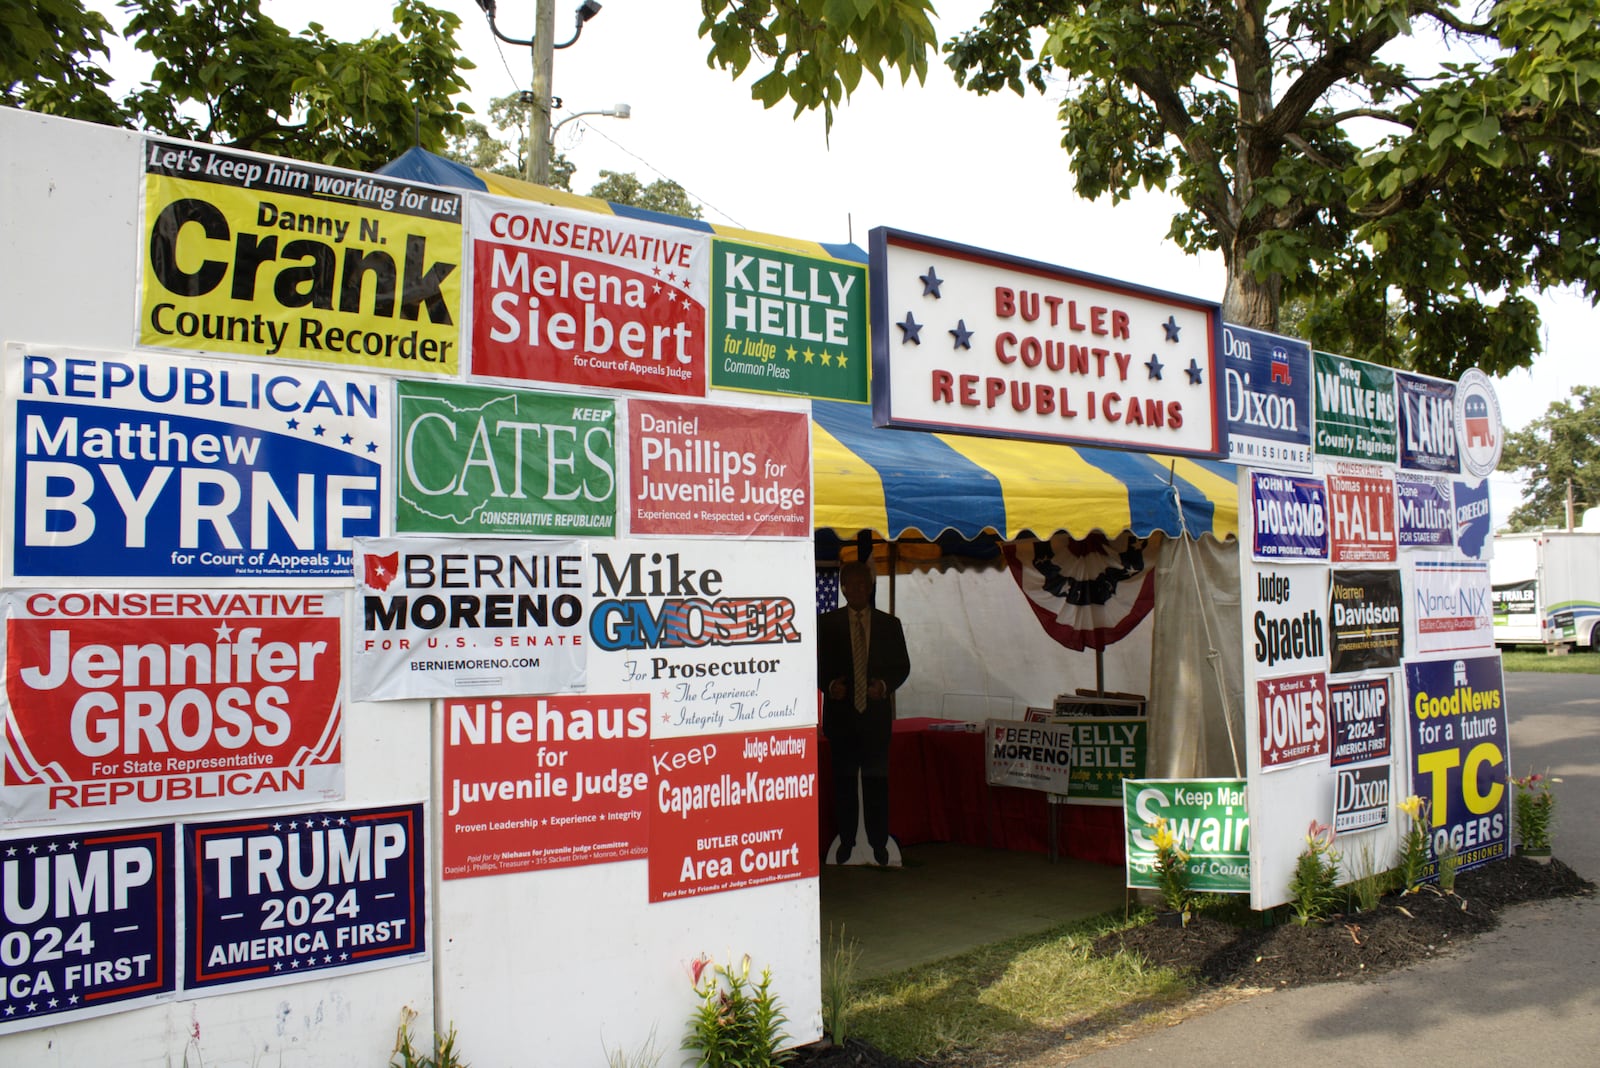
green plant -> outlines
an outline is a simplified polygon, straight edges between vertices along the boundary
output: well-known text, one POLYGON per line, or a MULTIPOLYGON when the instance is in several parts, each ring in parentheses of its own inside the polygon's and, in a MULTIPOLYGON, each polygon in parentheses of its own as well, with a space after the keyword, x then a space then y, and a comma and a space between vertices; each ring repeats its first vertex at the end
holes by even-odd
POLYGON ((1426 875, 1429 862, 1428 807, 1420 796, 1412 795, 1398 803, 1398 808, 1408 816, 1408 826, 1401 839, 1397 870, 1401 885, 1402 893, 1413 893, 1419 888, 1426 875))
POLYGON ((1147 824, 1153 831, 1151 841, 1156 853, 1154 872, 1157 887, 1167 908, 1180 914, 1184 925, 1188 923, 1192 898, 1190 870, 1188 864, 1190 854, 1170 828, 1165 817, 1159 817, 1154 821, 1147 824))
POLYGON ((1440 891, 1446 894, 1453 894, 1456 877, 1459 868, 1460 858, 1459 849, 1452 844, 1447 843, 1438 853, 1438 884, 1440 891))
POLYGON ((822 1013, 824 1030, 835 1044, 842 1045, 847 1041, 850 1019, 851 997, 855 983, 855 970, 861 954, 860 943, 847 939, 842 924, 836 937, 830 931, 829 950, 822 961, 822 1013))
POLYGON ((1370 912, 1376 908, 1383 894, 1389 887, 1392 877, 1391 870, 1378 868, 1374 852, 1370 843, 1364 841, 1357 856, 1353 858, 1351 866, 1352 878, 1346 888, 1350 905, 1356 912, 1370 912))
POLYGON ((715 965, 705 956, 692 962, 691 979, 700 1001, 690 1018, 690 1028, 681 1048, 700 1051, 700 1068, 770 1068, 788 1061, 791 1052, 779 1048, 789 1036, 781 1027, 788 1021, 777 998, 771 992, 771 968, 762 971, 760 980, 752 984, 749 979, 751 960, 746 953, 737 972, 730 966, 715 965))
POLYGON ((1513 804, 1513 820, 1518 841, 1524 849, 1548 852, 1552 846, 1550 835, 1555 799, 1549 785, 1562 780, 1537 773, 1531 773, 1525 777, 1511 779, 1516 791, 1513 804))
POLYGON ((1304 926, 1324 920, 1332 911, 1336 896, 1340 854, 1333 849, 1334 831, 1331 826, 1320 824, 1313 818, 1306 836, 1306 849, 1299 855, 1289 888, 1295 921, 1304 926))
POLYGON ((461 1060, 455 1048, 457 1038, 454 1024, 446 1035, 434 1034, 434 1051, 431 1055, 420 1053, 413 1048, 410 1025, 418 1014, 408 1006, 401 1010, 401 1021, 398 1028, 396 1042, 389 1068, 467 1068, 466 1062, 461 1060))
POLYGON ((656 1032, 653 1026, 642 1047, 636 1052, 631 1054, 622 1050, 614 1050, 608 1047, 604 1047, 607 1068, 656 1068, 664 1053, 656 1048, 656 1032))

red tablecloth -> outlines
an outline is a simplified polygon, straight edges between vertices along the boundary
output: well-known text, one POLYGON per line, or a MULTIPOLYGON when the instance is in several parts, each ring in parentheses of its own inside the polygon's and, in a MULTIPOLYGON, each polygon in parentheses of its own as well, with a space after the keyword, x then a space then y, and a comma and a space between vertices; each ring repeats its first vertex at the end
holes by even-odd
MULTIPOLYGON (((1019 851, 1048 852, 1048 802, 1043 792, 987 784, 982 731, 930 730, 936 724, 957 722, 918 716, 895 721, 890 754, 890 831, 903 846, 932 842, 949 842, 1019 851)), ((1103 863, 1123 864, 1122 810, 1114 806, 1057 805, 1058 843, 1060 854, 1103 863)), ((826 738, 819 738, 819 839, 825 851, 837 832, 833 816, 831 761, 826 738)))

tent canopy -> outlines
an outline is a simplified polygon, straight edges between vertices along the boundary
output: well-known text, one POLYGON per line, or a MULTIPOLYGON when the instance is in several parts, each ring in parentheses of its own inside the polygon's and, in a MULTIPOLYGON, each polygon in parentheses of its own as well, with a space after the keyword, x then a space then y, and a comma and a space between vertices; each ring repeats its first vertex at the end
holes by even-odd
MULTIPOLYGON (((817 401, 813 403, 814 525, 847 538, 868 529, 892 540, 909 533, 932 539, 949 530, 971 540, 989 529, 1009 539, 1026 530, 1044 537, 1060 529, 1079 537, 1097 529, 1113 536, 1127 529, 1142 537, 1156 531, 1225 537, 1236 533, 1237 503, 1232 464, 1111 450, 873 427, 870 405, 817 401)), ((378 170, 383 175, 675 225, 810 254, 866 263, 866 253, 855 245, 812 242, 675 217, 540 186, 467 167, 416 147, 378 170)))
POLYGON ((814 525, 848 538, 866 528, 893 540, 908 532, 933 539, 948 529, 972 539, 988 528, 1009 539, 1026 530, 1045 537, 1059 529, 1079 537, 1097 529, 1113 536, 1127 529, 1142 537, 1158 530, 1171 535, 1209 533, 1222 539, 1237 532, 1237 499, 1233 464, 1104 449, 874 427, 870 406, 817 400, 813 404, 814 525))

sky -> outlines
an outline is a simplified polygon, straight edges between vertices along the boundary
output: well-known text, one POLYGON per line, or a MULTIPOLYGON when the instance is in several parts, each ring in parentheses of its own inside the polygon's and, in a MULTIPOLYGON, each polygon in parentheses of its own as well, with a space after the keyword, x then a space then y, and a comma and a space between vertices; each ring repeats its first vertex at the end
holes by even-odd
MULTIPOLYGON (((926 84, 901 87, 892 76, 881 90, 868 76, 826 132, 820 112, 795 116, 791 104, 765 109, 750 98, 749 85, 764 72, 754 65, 738 81, 706 64, 707 45, 697 37, 698 0, 606 0, 574 45, 556 51, 551 86, 563 105, 554 118, 629 104, 631 118, 583 117, 560 126, 555 146, 578 167, 571 188, 586 193, 603 170, 635 172, 646 183, 664 175, 685 187, 710 222, 798 238, 866 245, 870 228, 886 226, 1218 302, 1226 279, 1220 255, 1189 256, 1164 239, 1177 201, 1153 192, 1116 205, 1076 197, 1051 98, 1004 93, 983 97, 960 89, 944 66, 931 62, 926 84)), ((1600 381, 1600 312, 1571 290, 1540 296, 1545 349, 1532 366, 1496 381, 1505 426, 1520 429, 1579 385, 1600 381)), ((486 123, 490 98, 530 87, 531 49, 497 42, 475 0, 431 0, 462 17, 457 39, 471 69, 469 103, 486 123)), ((391 0, 264 0, 265 13, 287 28, 299 31, 314 17, 334 37, 351 40, 389 29, 391 0)), ((982 0, 936 0, 940 41, 977 24, 982 0)), ((531 37, 535 0, 499 0, 496 24, 509 38, 531 37)), ((1496 474, 1493 489, 1496 522, 1517 503, 1517 480, 1496 474)), ((128 49, 112 56, 119 89, 142 77, 137 54, 128 49)), ((569 39, 578 0, 556 0, 557 43, 569 39)), ((124 17, 111 0, 88 0, 120 27, 124 17)), ((1403 48, 1426 48, 1428 42, 1403 42, 1403 48)))

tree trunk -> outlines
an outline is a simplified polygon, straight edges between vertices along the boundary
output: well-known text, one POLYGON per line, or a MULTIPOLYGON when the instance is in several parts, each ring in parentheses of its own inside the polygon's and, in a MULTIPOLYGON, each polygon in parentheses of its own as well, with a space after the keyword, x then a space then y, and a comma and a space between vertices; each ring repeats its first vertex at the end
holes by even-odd
POLYGON ((1235 255, 1228 267, 1229 275, 1222 307, 1223 318, 1230 323, 1249 328, 1275 332, 1278 327, 1278 315, 1281 290, 1281 278, 1274 274, 1265 281, 1258 280, 1254 273, 1243 265, 1243 255, 1235 255))

